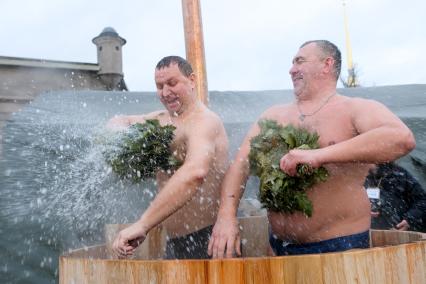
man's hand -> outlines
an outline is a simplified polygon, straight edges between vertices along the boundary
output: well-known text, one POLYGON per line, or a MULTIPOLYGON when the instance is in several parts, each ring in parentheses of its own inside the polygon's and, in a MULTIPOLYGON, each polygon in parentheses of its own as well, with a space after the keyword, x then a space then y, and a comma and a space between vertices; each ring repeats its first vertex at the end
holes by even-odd
POLYGON ((399 224, 396 225, 396 229, 402 231, 407 231, 410 227, 407 221, 406 220, 402 220, 399 224))
POLYGON ((217 221, 213 229, 212 235, 208 247, 208 254, 214 258, 223 258, 224 256, 228 258, 234 257, 236 255, 241 257, 241 251, 240 247, 241 241, 239 229, 238 222, 236 217, 226 218, 222 218, 218 217, 217 221))
POLYGON ((125 129, 130 125, 130 121, 129 120, 126 116, 117 115, 113 117, 107 122, 106 127, 107 129, 115 131, 120 131, 125 129))
POLYGON ((135 223, 130 226, 124 230, 120 231, 113 243, 112 247, 114 251, 118 256, 118 257, 122 258, 133 255, 135 250, 145 239, 147 233, 144 231, 142 226, 138 223, 135 223))
POLYGON ((315 155, 318 151, 318 149, 314 150, 305 150, 293 149, 295 150, 290 150, 287 154, 282 157, 280 161, 280 166, 281 170, 290 176, 297 176, 297 166, 300 164, 306 164, 314 169, 319 167, 320 163, 315 159, 315 155))

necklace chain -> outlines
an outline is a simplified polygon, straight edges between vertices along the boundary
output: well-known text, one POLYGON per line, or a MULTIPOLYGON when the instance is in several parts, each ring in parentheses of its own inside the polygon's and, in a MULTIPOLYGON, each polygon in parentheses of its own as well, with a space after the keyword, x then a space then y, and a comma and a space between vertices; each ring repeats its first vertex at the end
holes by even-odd
POLYGON ((299 104, 296 101, 296 105, 299 113, 299 120, 303 122, 306 117, 312 116, 319 112, 329 101, 336 93, 333 93, 322 103, 318 109, 308 114, 303 113, 300 108, 299 104))

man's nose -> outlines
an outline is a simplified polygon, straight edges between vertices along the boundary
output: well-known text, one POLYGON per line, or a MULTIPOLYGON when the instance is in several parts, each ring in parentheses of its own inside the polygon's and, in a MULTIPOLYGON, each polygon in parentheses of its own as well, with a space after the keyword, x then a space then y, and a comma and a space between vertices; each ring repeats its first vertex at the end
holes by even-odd
POLYGON ((170 95, 171 91, 170 93, 170 88, 166 85, 164 85, 162 91, 162 96, 166 96, 170 95))
POLYGON ((296 73, 297 71, 295 65, 296 64, 292 64, 292 65, 289 70, 289 74, 292 75, 296 73))

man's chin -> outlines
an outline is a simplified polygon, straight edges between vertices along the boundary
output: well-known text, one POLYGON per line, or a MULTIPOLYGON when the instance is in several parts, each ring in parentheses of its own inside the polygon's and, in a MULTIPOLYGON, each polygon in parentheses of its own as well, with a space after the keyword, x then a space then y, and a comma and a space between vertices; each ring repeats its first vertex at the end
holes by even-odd
POLYGON ((176 107, 170 108, 172 107, 167 107, 167 109, 170 114, 175 116, 180 114, 180 107, 176 107))
POLYGON ((298 97, 299 96, 302 94, 302 90, 299 88, 294 88, 293 91, 294 95, 298 97))
POLYGON ((180 104, 166 104, 165 106, 168 111, 172 113, 177 112, 179 112, 180 106, 180 104))

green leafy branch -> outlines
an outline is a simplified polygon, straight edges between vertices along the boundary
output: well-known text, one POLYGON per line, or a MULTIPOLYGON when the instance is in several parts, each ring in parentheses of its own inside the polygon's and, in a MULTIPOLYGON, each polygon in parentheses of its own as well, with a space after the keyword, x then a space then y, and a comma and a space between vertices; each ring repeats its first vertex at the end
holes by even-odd
POLYGON ((158 120, 147 120, 143 123, 137 123, 132 125, 115 140, 114 143, 110 143, 104 152, 106 162, 111 165, 112 169, 120 178, 132 180, 134 182, 155 177, 156 172, 161 169, 167 171, 175 168, 179 166, 177 159, 173 156, 170 149, 170 145, 173 139, 175 127, 171 125, 161 126, 158 120))
POLYGON ((275 121, 271 120, 259 120, 260 134, 252 138, 250 142, 251 146, 249 155, 250 169, 250 174, 260 177, 260 183, 259 198, 264 207, 268 210, 287 213, 293 213, 298 210, 311 218, 313 210, 312 202, 307 197, 306 190, 315 184, 326 180, 328 176, 328 172, 323 166, 315 169, 306 164, 301 164, 297 166, 297 176, 289 176, 281 170, 279 164, 282 157, 292 149, 314 149, 319 148, 318 141, 319 137, 317 133, 311 133, 307 130, 302 128, 297 128, 292 125, 282 126, 275 121))

